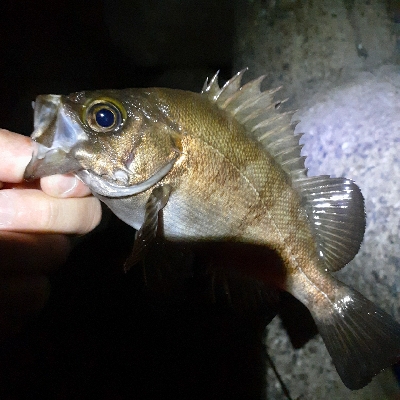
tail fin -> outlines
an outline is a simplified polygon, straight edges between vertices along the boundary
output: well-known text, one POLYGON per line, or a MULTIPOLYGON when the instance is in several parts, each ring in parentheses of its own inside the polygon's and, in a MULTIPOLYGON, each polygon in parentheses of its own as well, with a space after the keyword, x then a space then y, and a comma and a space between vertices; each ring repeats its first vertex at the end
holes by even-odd
POLYGON ((344 294, 336 301, 329 304, 330 313, 312 312, 320 333, 331 356, 341 380, 350 390, 357 390, 368 384, 375 375, 385 368, 394 364, 400 360, 400 326, 392 317, 354 290, 343 285, 339 291, 344 294))

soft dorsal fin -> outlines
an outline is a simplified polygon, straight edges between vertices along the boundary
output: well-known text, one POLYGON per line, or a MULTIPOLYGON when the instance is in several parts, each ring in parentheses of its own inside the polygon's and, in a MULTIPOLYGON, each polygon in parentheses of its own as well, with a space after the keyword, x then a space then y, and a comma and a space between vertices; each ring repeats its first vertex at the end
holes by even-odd
POLYGON ((325 266, 331 271, 337 271, 351 261, 358 252, 364 235, 366 221, 365 220, 364 201, 360 190, 354 182, 345 178, 330 178, 326 175, 299 180, 295 183, 295 187, 301 194, 305 202, 305 207, 316 237, 318 249, 325 262, 325 266))
POLYGON ((343 178, 330 178, 326 176, 308 178, 304 163, 305 157, 301 156, 300 135, 294 135, 294 128, 291 122, 293 112, 281 113, 277 111, 282 102, 272 100, 277 89, 261 92, 260 87, 264 75, 241 86, 241 79, 247 68, 238 73, 221 88, 218 83, 218 72, 211 80, 206 82, 201 93, 220 108, 230 112, 238 121, 244 125, 250 137, 260 142, 263 146, 292 178, 292 184, 302 198, 315 234, 318 245, 318 249, 325 262, 326 268, 332 271, 337 271, 347 264, 358 253, 365 229, 365 217, 363 197, 358 187, 350 180, 343 178))
POLYGON ((260 77, 241 86, 241 79, 247 68, 237 73, 220 89, 218 82, 218 73, 209 81, 205 83, 201 93, 220 108, 230 112, 238 121, 244 125, 250 137, 260 142, 263 146, 292 178, 292 180, 298 180, 306 177, 306 169, 304 165, 304 158, 300 154, 302 146, 298 144, 301 135, 295 136, 292 121, 293 112, 279 113, 278 109, 283 102, 273 100, 274 95, 279 88, 262 92, 259 87, 265 76, 260 77))

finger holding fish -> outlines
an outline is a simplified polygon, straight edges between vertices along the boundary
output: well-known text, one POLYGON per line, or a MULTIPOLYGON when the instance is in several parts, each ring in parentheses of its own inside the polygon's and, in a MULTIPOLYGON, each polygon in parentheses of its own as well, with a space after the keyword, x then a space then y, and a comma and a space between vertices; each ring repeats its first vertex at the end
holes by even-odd
POLYGON ((65 263, 71 247, 66 233, 77 234, 86 233, 96 225, 100 218, 100 208, 98 200, 90 196, 90 190, 75 177, 58 175, 27 183, 23 178, 24 171, 33 153, 32 139, 0 128, 0 253, 1 257, 0 270, 0 340, 18 332, 44 305, 49 295, 49 276, 61 265, 65 263))
POLYGON ((39 188, 38 182, 24 182, 23 177, 24 171, 33 153, 32 141, 27 137, 6 130, 0 129, 0 147, 1 151, 0 166, 0 230, 19 232, 64 233, 76 233, 81 234, 86 233, 95 227, 100 219, 101 212, 98 200, 88 196, 90 192, 89 188, 73 175, 56 175, 41 179, 39 188))
POLYGON ((46 233, 77 234, 85 234, 95 228, 100 221, 101 211, 100 205, 98 200, 92 197, 81 199, 63 199, 51 197, 39 190, 33 189, 6 189, 0 191, 0 230, 19 232, 46 233))
POLYGON ((28 137, 14 133, 4 129, 0 129, 0 149, 1 153, 0 162, 0 182, 18 183, 23 180, 23 173, 25 168, 32 156, 33 148, 31 141, 28 137))
MULTIPOLYGON (((4 187, 4 183, 13 184, 19 184, 19 187, 29 187, 36 186, 37 183, 30 184, 23 181, 23 176, 26 166, 29 162, 33 153, 33 144, 30 138, 4 129, 0 129, 0 147, 1 151, 0 166, 0 188, 4 187)), ((44 192, 54 197, 85 197, 91 193, 88 187, 75 177, 70 174, 68 175, 59 175, 43 178, 40 186, 44 192)), ((15 186, 7 185, 10 188, 15 186)))

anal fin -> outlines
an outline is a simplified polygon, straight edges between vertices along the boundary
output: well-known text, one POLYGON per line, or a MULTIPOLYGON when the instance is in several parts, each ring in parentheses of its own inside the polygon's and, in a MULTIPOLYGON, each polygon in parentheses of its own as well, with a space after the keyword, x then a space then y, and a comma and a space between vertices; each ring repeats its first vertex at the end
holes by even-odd
POLYGON ((142 259, 156 236, 159 224, 159 213, 164 208, 168 201, 172 189, 170 185, 163 185, 155 188, 152 192, 147 201, 146 205, 144 221, 142 226, 136 233, 134 245, 131 253, 124 265, 124 271, 127 272, 135 264, 142 259))

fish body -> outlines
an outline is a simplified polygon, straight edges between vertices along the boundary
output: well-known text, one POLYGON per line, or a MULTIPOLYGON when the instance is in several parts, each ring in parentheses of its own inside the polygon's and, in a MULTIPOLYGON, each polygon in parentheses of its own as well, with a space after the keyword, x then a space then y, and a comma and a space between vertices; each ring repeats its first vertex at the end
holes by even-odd
MULTIPOLYGON (((201 93, 159 88, 81 92, 66 96, 39 96, 35 105, 35 128, 32 137, 38 146, 25 174, 28 179, 57 173, 74 172, 119 217, 138 231, 130 262, 134 264, 145 253, 157 233, 172 241, 194 242, 237 242, 268 247, 279 255, 285 270, 285 280, 275 280, 277 286, 290 292, 308 307, 315 320, 343 382, 351 389, 363 388, 380 370, 400 360, 400 327, 392 318, 355 291, 337 280, 329 273, 345 266, 358 252, 365 229, 365 216, 362 193, 353 182, 345 178, 307 177, 298 137, 294 136, 290 113, 277 113, 280 103, 273 101, 274 91, 260 92, 261 77, 241 87, 242 70, 220 89, 216 76, 206 83, 201 93)), ((274 278, 267 266, 256 278, 267 281, 274 278)))

